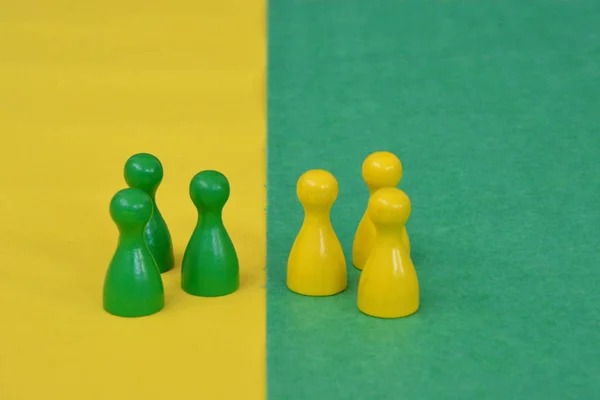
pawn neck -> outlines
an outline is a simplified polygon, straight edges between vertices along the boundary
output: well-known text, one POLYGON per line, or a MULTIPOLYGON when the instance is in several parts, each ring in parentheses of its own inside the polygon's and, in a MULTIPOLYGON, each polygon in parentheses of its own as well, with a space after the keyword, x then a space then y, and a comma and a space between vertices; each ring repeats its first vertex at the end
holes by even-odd
POLYGON ((330 215, 330 207, 320 207, 312 206, 310 207, 304 207, 305 217, 305 221, 319 221, 328 220, 330 215))
POLYGON ((129 245, 139 243, 140 239, 143 240, 144 230, 144 226, 140 227, 126 227, 128 228, 119 227, 119 244, 125 245, 129 245))
POLYGON ((222 208, 198 208, 198 223, 202 222, 207 223, 221 223, 222 219, 222 208))
POLYGON ((154 207, 156 207, 156 191, 153 191, 149 193, 148 194, 152 200, 154 207))
POLYGON ((399 225, 395 224, 391 225, 376 225, 376 234, 379 240, 386 242, 395 244, 396 243, 402 243, 402 232, 404 228, 404 224, 399 225))
POLYGON ((371 197, 377 190, 378 190, 382 187, 376 186, 368 185, 368 189, 371 197))

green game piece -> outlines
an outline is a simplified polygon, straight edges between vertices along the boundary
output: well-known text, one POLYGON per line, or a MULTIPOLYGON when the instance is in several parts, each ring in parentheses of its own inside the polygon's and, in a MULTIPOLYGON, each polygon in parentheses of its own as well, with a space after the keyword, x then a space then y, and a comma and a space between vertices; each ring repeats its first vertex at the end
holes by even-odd
POLYGON ((142 153, 131 156, 127 161, 125 165, 124 172, 125 180, 130 187, 139 189, 145 192, 151 197, 153 204, 153 214, 149 222, 145 228, 145 239, 150 250, 155 259, 161 273, 165 272, 173 268, 174 262, 173 246, 171 236, 166 223, 159 210, 156 204, 156 192, 163 178, 163 168, 161 163, 158 158, 150 154, 145 153, 142 153))
POLYGON ((104 309, 111 314, 124 317, 137 317, 149 315, 160 311, 164 305, 164 290, 161 276, 155 261, 144 239, 144 228, 150 219, 153 211, 152 200, 144 191, 134 188, 122 189, 114 195, 110 204, 110 214, 119 231, 119 239, 118 246, 109 266, 104 283, 104 309))
POLYGON ((196 174, 192 180, 189 187, 190 196, 198 211, 198 222, 185 251, 182 264, 182 289, 192 295, 209 297, 226 295, 235 291, 239 286, 239 263, 234 245, 222 221, 222 210, 231 194, 228 179, 218 171, 207 170, 196 174))

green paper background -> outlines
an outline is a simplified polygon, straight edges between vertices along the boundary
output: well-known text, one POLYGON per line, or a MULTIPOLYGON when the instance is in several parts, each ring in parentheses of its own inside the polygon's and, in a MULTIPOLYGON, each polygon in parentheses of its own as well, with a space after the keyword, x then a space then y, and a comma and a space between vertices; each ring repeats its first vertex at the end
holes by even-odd
POLYGON ((268 395, 270 400, 489 399, 600 399, 600 168, 600 3, 595 0, 567 1, 377 1, 271 0, 269 10, 268 124, 268 222, 267 309, 268 395), (361 315, 355 306, 358 272, 350 265, 352 238, 369 196, 359 173, 363 159, 376 149, 395 152, 405 165, 401 186, 412 199, 413 211, 408 228, 421 287, 420 313, 402 320, 379 320, 361 315), (290 293, 285 286, 286 259, 304 216, 294 190, 300 173, 313 168, 329 169, 339 180, 340 194, 332 212, 332 221, 344 248, 350 272, 347 292, 330 298, 307 298, 290 293))

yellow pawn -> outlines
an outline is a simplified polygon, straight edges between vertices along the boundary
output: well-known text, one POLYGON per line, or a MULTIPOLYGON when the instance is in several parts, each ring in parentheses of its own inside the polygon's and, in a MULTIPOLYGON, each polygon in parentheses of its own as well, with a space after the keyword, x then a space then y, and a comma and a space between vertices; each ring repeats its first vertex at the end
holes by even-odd
POLYGON ((360 277, 358 292, 358 308, 365 314, 381 318, 398 318, 407 316, 416 312, 419 307, 419 285, 417 275, 408 251, 402 242, 401 235, 402 229, 409 217, 411 208, 410 200, 404 192, 396 188, 383 188, 372 195, 368 205, 367 212, 374 224, 376 231, 376 238, 372 253, 366 263, 360 277))
MULTIPOLYGON (((403 168, 400 160, 393 153, 387 152, 374 152, 365 159, 362 166, 362 176, 369 190, 371 197, 378 189, 386 187, 397 187, 402 177, 403 168)), ((354 239, 352 253, 353 265, 358 269, 362 270, 371 252, 375 239, 375 229, 370 219, 365 211, 356 231, 354 239)), ((410 254, 410 243, 405 226, 402 230, 402 240, 410 254)))
POLYGON ((330 221, 330 211, 338 195, 338 184, 336 179, 329 171, 319 170, 311 170, 304 173, 297 182, 297 196, 304 209, 305 215, 303 224, 294 242, 289 256, 287 268, 287 286, 291 291, 308 296, 327 296, 336 294, 343 291, 347 286, 347 274, 345 258, 339 241, 330 221))

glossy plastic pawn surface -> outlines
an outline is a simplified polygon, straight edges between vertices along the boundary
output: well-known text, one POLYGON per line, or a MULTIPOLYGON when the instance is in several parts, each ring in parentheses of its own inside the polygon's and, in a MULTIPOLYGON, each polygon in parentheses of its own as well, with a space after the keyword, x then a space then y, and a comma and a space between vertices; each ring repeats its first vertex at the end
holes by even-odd
POLYGON ((142 190, 130 188, 117 192, 110 202, 110 214, 119 231, 118 247, 111 261, 105 278, 103 300, 105 310, 112 314, 123 317, 139 317, 149 315, 160 311, 164 305, 164 290, 161 275, 144 239, 144 228, 152 216, 153 207, 151 198, 142 190))
POLYGON ((290 252, 287 268, 287 286, 291 291, 308 296, 329 296, 342 292, 347 286, 347 272, 345 259, 341 245, 330 221, 330 211, 338 195, 338 184, 334 176, 326 170, 310 170, 303 174, 297 182, 297 196, 304 209, 305 214, 303 223, 290 252))
POLYGON ((406 247, 402 242, 401 232, 409 217, 411 209, 411 204, 407 195, 398 188, 383 188, 374 193, 369 202, 367 212, 374 224, 376 231, 376 237, 372 252, 364 267, 359 281, 358 296, 358 308, 364 313, 371 316, 382 318, 398 318, 407 316, 416 312, 419 307, 419 285, 416 272, 410 256, 406 247))
POLYGON ((223 223, 222 216, 222 211, 230 195, 230 188, 228 180, 224 175, 217 171, 208 170, 200 172, 193 177, 189 188, 190 196, 198 212, 198 221, 185 251, 182 266, 182 279, 181 283, 183 290, 192 295, 209 297, 226 295, 236 291, 239 286, 239 264, 237 254, 233 243, 223 223))
MULTIPOLYGON (((365 159, 362 166, 362 176, 369 190, 370 198, 378 190, 385 187, 397 187, 401 181, 403 169, 400 159, 392 153, 388 152, 374 152, 365 159)), ((365 211, 356 231, 353 244, 352 253, 352 257, 353 265, 358 269, 362 269, 370 254, 375 240, 375 229, 370 219, 365 211)), ((402 239, 404 244, 410 253, 410 244, 408 235, 405 226, 402 230, 402 239)))
POLYGON ((150 250, 155 259, 161 273, 172 269, 174 265, 174 257, 172 241, 170 233, 166 223, 159 210, 156 203, 156 192, 163 178, 163 168, 161 163, 158 158, 150 154, 142 153, 133 156, 128 159, 125 165, 124 172, 124 176, 127 183, 131 188, 136 188, 144 191, 151 197, 153 204, 153 213, 151 218, 145 228, 145 239, 150 250))

